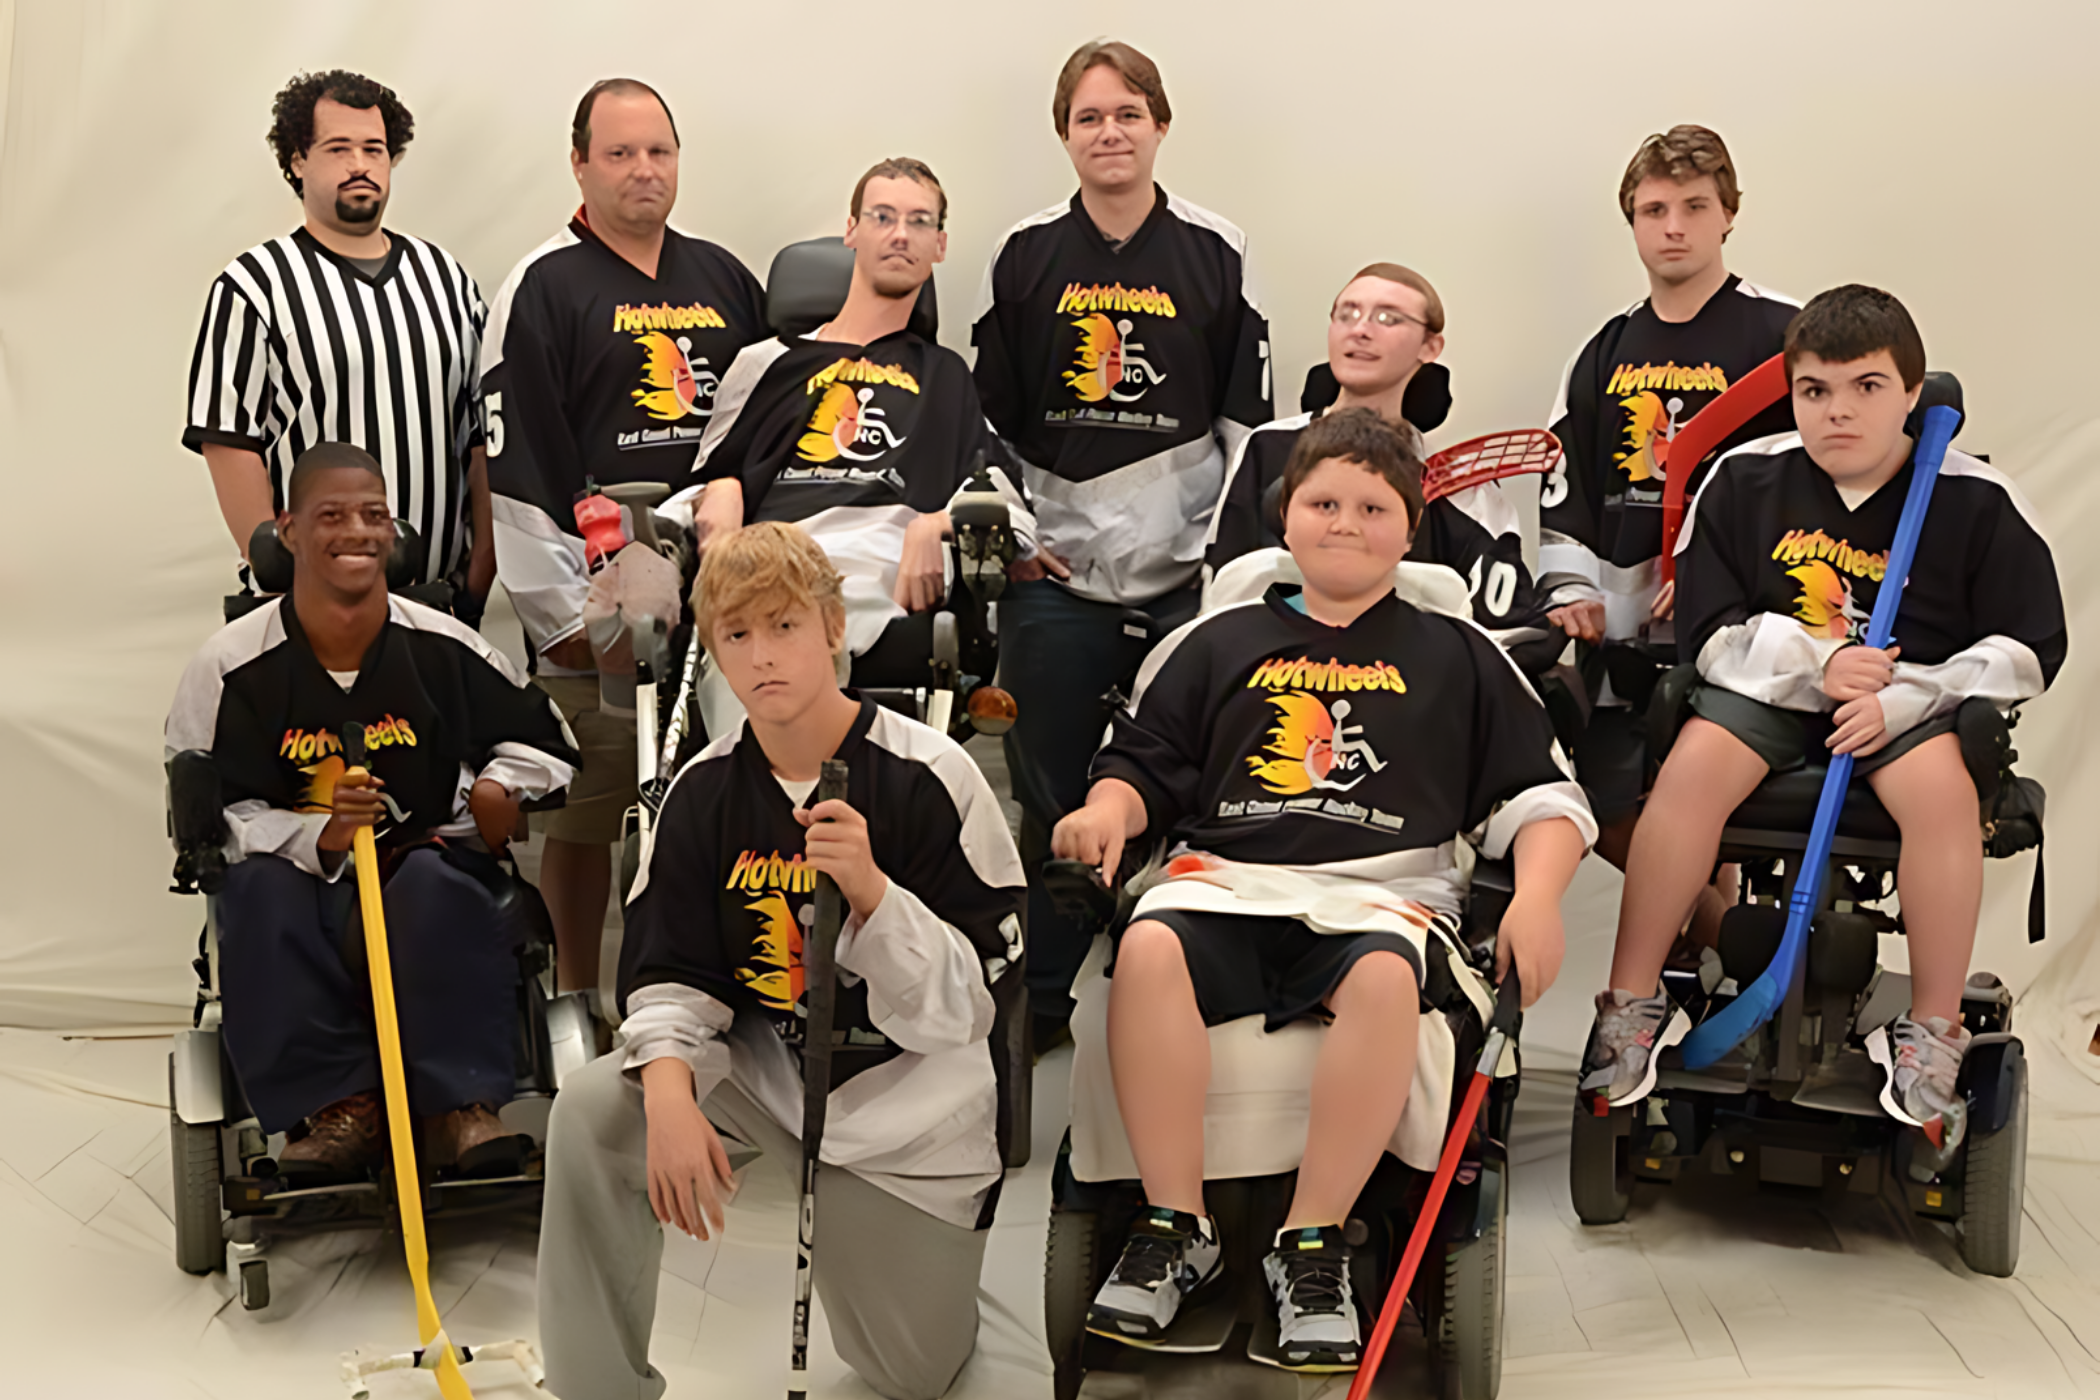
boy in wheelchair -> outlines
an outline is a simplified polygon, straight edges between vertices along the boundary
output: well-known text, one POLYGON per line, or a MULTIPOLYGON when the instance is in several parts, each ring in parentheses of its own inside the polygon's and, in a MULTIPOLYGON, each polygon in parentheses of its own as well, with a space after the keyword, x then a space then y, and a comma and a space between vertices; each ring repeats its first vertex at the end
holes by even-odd
POLYGON ((1264 1267, 1277 1315, 1282 1365, 1303 1369, 1353 1369, 1360 1346, 1343 1223, 1400 1122, 1413 1076, 1425 940, 1435 922, 1456 919, 1466 887, 1453 848, 1462 835, 1492 858, 1514 850, 1517 888, 1501 926, 1498 963, 1519 968, 1527 1001, 1550 987, 1563 954, 1558 902, 1596 829, 1580 793, 1560 764, 1546 714, 1513 666, 1476 625, 1396 593, 1396 571, 1421 516, 1420 465, 1401 433, 1370 410, 1339 410, 1308 424, 1284 473, 1285 540, 1305 582, 1200 617, 1159 644, 1093 766, 1087 803, 1056 826, 1052 849, 1115 880, 1127 843, 1175 841, 1163 878, 1142 893, 1115 949, 1108 1008, 1108 1045, 1118 1106, 1149 1203, 1087 1318, 1089 1330, 1141 1346, 1160 1339, 1187 1298, 1219 1271, 1222 1249, 1216 1226, 1204 1213, 1205 1098, 1211 1075, 1208 1028, 1260 1013, 1271 1031, 1301 1017, 1331 1017, 1312 1087, 1311 1120, 1293 1202, 1264 1267))
POLYGON ((707 480, 691 503, 701 550, 720 534, 756 520, 793 522, 818 541, 846 581, 847 645, 857 685, 924 685, 931 613, 950 598, 944 539, 951 530, 948 508, 981 465, 1008 508, 1022 552, 1032 552, 1033 531, 1020 492, 1000 465, 1004 453, 986 422, 968 366, 956 353, 932 341, 932 327, 914 319, 933 268, 945 258, 947 198, 933 172, 921 161, 894 157, 873 166, 854 188, 844 240, 853 255, 850 288, 835 315, 805 335, 786 333, 743 349, 724 378, 695 469, 707 480))
POLYGON ((290 476, 279 533, 294 562, 290 589, 222 628, 187 667, 165 726, 169 754, 208 750, 223 793, 228 865, 217 908, 224 1044, 264 1133, 306 1128, 277 1158, 287 1178, 324 1179, 359 1173, 379 1160, 385 1141, 377 1049, 365 973, 356 881, 344 875, 354 832, 374 827, 386 876, 385 907, 412 1106, 434 1125, 436 1162, 474 1173, 478 1147, 497 1153, 507 1137, 493 1110, 510 1099, 515 1080, 516 930, 491 891, 521 804, 566 788, 578 756, 562 719, 478 634, 446 614, 388 594, 385 568, 396 537, 383 479, 373 458, 354 446, 322 443, 301 455, 290 476), (373 746, 366 773, 346 773, 340 727, 361 721, 373 746))
POLYGON ((1902 834, 1897 886, 1909 943, 1912 1004, 1892 1025, 1893 1057, 1884 1102, 1894 1102, 1949 1154, 1967 1126, 1957 1079, 1971 1033, 1961 1025, 1961 1004, 1982 894, 1979 796, 1955 732, 1958 710, 1978 699, 2003 712, 2042 692, 2066 655, 2065 617, 2052 559, 2030 506, 2007 478, 1975 457, 1949 449, 1930 503, 1889 649, 1861 644, 1911 479, 1912 442, 1905 429, 1925 376, 1925 347, 1906 309, 1889 294, 1855 284, 1816 296, 1791 325, 1784 348, 1797 432, 1759 440, 1724 456, 1702 486, 1677 547, 1680 645, 1699 670, 1688 719, 1665 760, 1631 848, 1611 975, 1583 1063, 1579 1093, 1618 1105, 1641 1099, 1655 1086, 1660 1053, 1690 1028, 1658 984, 1667 953, 1710 874, 1729 816, 1770 775, 1847 752, 1902 834))
POLYGON ((722 1231, 733 1166, 725 1136, 795 1168, 802 1103, 803 938, 815 918, 817 873, 832 877, 849 912, 837 941, 838 990, 832 1084, 817 1183, 814 1281, 842 1358, 891 1400, 929 1400, 945 1392, 975 1345, 979 1273, 1002 1172, 997 1072, 989 1045, 1001 992, 1017 998, 1024 882, 1018 856, 989 785, 950 738, 837 688, 834 666, 847 623, 840 576, 806 533, 765 521, 717 538, 702 563, 693 599, 696 629, 747 715, 679 771, 649 832, 630 900, 619 982, 625 1015, 619 1048, 567 1078, 553 1108, 539 1269, 540 1317, 549 1388, 570 1400, 661 1395, 665 1382, 647 1359, 664 1223, 706 1240, 722 1231), (814 801, 821 762, 834 756, 850 766, 847 801, 814 801))

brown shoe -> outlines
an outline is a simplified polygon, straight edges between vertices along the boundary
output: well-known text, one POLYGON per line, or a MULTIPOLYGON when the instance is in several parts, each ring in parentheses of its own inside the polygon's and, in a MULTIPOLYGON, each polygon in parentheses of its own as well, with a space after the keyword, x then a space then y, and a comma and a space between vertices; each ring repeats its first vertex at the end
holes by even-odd
POLYGON ((370 1089, 328 1105, 308 1118, 306 1135, 288 1145, 279 1156, 279 1166, 296 1172, 353 1174, 361 1172, 381 1159, 386 1130, 381 1095, 370 1089))
POLYGON ((494 1112, 485 1105, 475 1104, 449 1112, 429 1121, 428 1136, 433 1166, 441 1168, 459 1164, 480 1146, 510 1136, 494 1112))

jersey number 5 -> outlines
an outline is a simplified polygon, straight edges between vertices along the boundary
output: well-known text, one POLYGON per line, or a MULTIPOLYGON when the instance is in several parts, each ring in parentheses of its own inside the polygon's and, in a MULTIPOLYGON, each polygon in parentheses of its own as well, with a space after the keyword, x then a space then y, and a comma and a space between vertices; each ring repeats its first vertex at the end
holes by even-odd
POLYGON ((502 404, 502 392, 495 392, 484 396, 484 429, 486 441, 486 453, 491 458, 500 456, 503 450, 504 433, 501 416, 502 404))

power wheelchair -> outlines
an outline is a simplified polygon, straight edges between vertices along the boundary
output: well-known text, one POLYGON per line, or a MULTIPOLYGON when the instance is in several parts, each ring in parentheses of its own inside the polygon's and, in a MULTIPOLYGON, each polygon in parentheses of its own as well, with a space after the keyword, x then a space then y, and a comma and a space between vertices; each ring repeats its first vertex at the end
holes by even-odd
MULTIPOLYGON (((1736 1050, 1702 1071, 1687 1071, 1675 1046, 1661 1053, 1656 1089, 1642 1102, 1614 1109, 1579 1097, 1574 1114, 1569 1186, 1576 1214, 1587 1225, 1616 1224, 1628 1215, 1636 1182, 1672 1183, 1693 1163, 1743 1180, 1875 1195, 1893 1181, 1910 1211, 1953 1224, 1963 1262, 1981 1274, 2010 1277, 2018 1262, 2028 1119, 2028 1074, 2021 1041, 2012 1034, 2013 995, 1992 973, 1974 972, 1962 993, 1962 1020, 1974 1036, 1958 1080, 1970 1107, 1966 1140, 1944 1161, 1920 1131, 1892 1118, 1880 1101, 1885 1072, 1870 1056, 1874 1035, 1910 1007, 1909 977, 1879 965, 1879 936, 1904 931, 1902 916, 1875 908, 1893 895, 1900 832, 1867 783, 1855 780, 1844 797, 1822 900, 1804 957, 1776 1014, 1736 1050)), ((1741 901, 1723 916, 1717 966, 1664 972, 1665 988, 1696 1024, 1763 973, 1779 944, 1827 766, 1812 764, 1772 775, 1728 818, 1717 859, 1741 867, 1741 901)), ((2011 718, 1979 699, 1958 710, 1956 733, 1980 799, 1979 839, 1991 859, 2041 847, 2045 794, 2040 783, 2012 772, 2011 718)), ((1679 664, 1662 673, 1646 699, 1650 782, 1687 717, 1697 667, 1679 664)), ((1918 407, 1960 403, 1960 385, 1949 375, 1933 374, 1918 407)), ((2043 937, 2041 868, 2038 862, 2027 921, 2030 941, 2043 937)))
MULTIPOLYGON (((1017 550, 1006 501, 991 484, 980 461, 972 489, 950 507, 954 584, 943 607, 894 621, 871 650, 854 661, 850 684, 861 696, 962 740, 974 732, 997 736, 1013 723, 1013 700, 991 683, 996 671, 996 627, 993 610, 1017 550)), ((675 623, 643 618, 633 627, 637 682, 639 801, 625 824, 620 872, 621 890, 631 889, 637 872, 643 831, 653 823, 675 774, 711 739, 701 714, 709 660, 695 635, 689 600, 699 561, 687 521, 654 511, 669 495, 658 483, 629 483, 604 492, 625 506, 638 542, 664 553, 680 569, 680 596, 688 601, 675 623)), ((996 1011, 990 1041, 998 1087, 997 1142, 1008 1167, 1024 1166, 1029 1158, 1033 1054, 1029 1042, 1024 955, 999 969, 990 987, 996 1011)), ((768 322, 781 335, 804 334, 832 319, 845 303, 853 265, 852 251, 834 237, 788 245, 772 260, 767 283, 768 322)), ((910 328, 930 340, 938 329, 934 285, 930 279, 921 289, 910 328)))
MULTIPOLYGON (((1145 1394, 1152 1385, 1174 1385, 1172 1392, 1289 1398, 1312 1394, 1340 1378, 1294 1374, 1241 1359, 1248 1336, 1273 1312, 1260 1264, 1291 1200, 1323 1025, 1308 1019, 1266 1034, 1258 1015, 1211 1028, 1212 1080, 1206 1110, 1206 1206, 1217 1219, 1226 1254, 1224 1276, 1191 1299, 1159 1348, 1138 1350, 1087 1332, 1085 1318, 1145 1200, 1115 1103, 1106 1050, 1108 980, 1101 975, 1112 932, 1129 921, 1146 872, 1165 857, 1158 851, 1125 854, 1122 888, 1110 893, 1086 865, 1054 860, 1044 866, 1044 883, 1064 916, 1099 933, 1074 985, 1072 1120, 1053 1166, 1043 1305, 1057 1400, 1145 1394), (1169 1367, 1204 1366, 1201 1375, 1161 1380, 1169 1367), (1193 1364, 1188 1353, 1215 1353, 1193 1364)), ((1351 1281, 1368 1325, 1379 1313, 1429 1186, 1438 1151, 1460 1107, 1456 1085, 1488 1041, 1496 940, 1515 883, 1509 860, 1474 862, 1461 934, 1426 939, 1421 1091, 1429 1065, 1443 1072, 1444 1113, 1425 1134, 1420 1120, 1406 1120, 1361 1193, 1345 1229, 1355 1249, 1351 1281)), ((1434 1384, 1449 1400, 1493 1400, 1500 1385, 1511 1135, 1521 1064, 1513 1036, 1409 1294, 1412 1316, 1424 1332, 1434 1384)), ((1464 582, 1447 569, 1401 565, 1444 595, 1444 611, 1468 615, 1464 582)))
MULTIPOLYGON (((244 1309, 258 1310, 270 1305, 269 1248, 279 1237, 357 1226, 398 1227, 398 1191, 390 1155, 360 1179, 308 1185, 286 1181, 276 1163, 285 1135, 263 1133, 222 1042, 216 901, 227 871, 221 780, 209 751, 191 750, 172 755, 166 767, 168 828, 176 853, 171 892, 205 896, 205 919, 193 965, 199 981, 191 1028, 178 1033, 168 1062, 176 1263, 185 1273, 225 1272, 233 1278, 244 1309)), ((554 995, 552 922, 536 889, 492 857, 482 856, 473 871, 496 899, 498 916, 511 922, 519 943, 514 1097, 499 1110, 505 1126, 532 1143, 518 1145, 516 1167, 499 1175, 459 1176, 425 1171, 420 1189, 426 1217, 441 1219, 490 1210, 537 1209, 543 1177, 541 1154, 552 1097, 567 1074, 596 1056, 599 1046, 583 995, 554 995)), ((290 562, 268 521, 257 530, 252 554, 259 586, 289 589, 290 562)), ((414 579, 420 568, 420 546, 411 527, 403 526, 389 566, 390 582, 414 579)), ((225 602, 229 621, 268 600, 237 594, 225 602)), ((435 604, 439 584, 397 589, 435 604)), ((558 794, 526 809, 543 810, 560 804, 558 794)))

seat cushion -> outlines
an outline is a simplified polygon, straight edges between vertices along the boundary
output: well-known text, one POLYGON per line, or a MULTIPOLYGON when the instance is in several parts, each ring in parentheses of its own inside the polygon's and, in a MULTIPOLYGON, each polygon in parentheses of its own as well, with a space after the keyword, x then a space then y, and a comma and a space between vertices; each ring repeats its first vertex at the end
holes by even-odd
MULTIPOLYGON (((1258 1014, 1211 1028, 1212 1081, 1205 1109, 1205 1178, 1218 1179, 1271 1175, 1297 1169, 1308 1130, 1310 1086, 1326 1027, 1304 1019, 1267 1034, 1258 1014)), ((1071 1170, 1082 1181, 1134 1180, 1139 1174, 1120 1116, 1105 1042, 1109 980, 1101 974, 1108 939, 1102 936, 1075 979, 1071 1032, 1075 1045, 1070 1089, 1071 1170)), ((1434 1170, 1448 1123, 1456 1044, 1442 1015, 1424 1013, 1421 1019, 1414 1079, 1408 1103, 1388 1150, 1418 1170, 1434 1170)))
MULTIPOLYGON (((1730 817, 1728 827, 1800 833, 1805 836, 1812 827, 1827 770, 1824 765, 1810 765, 1793 771, 1771 774, 1730 817)), ((1894 841, 1900 836, 1895 824, 1866 781, 1855 779, 1849 786, 1839 820, 1838 835, 1861 840, 1894 841)))

